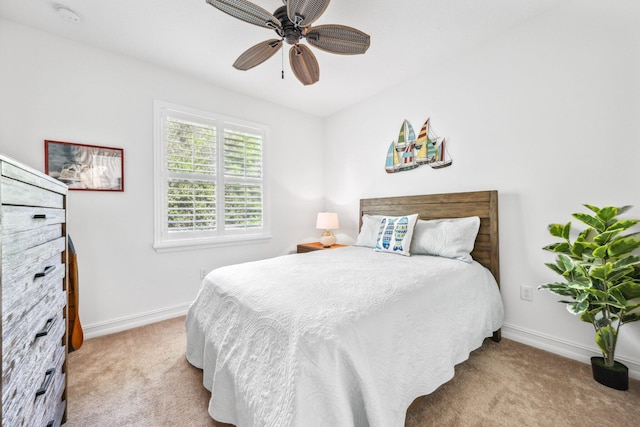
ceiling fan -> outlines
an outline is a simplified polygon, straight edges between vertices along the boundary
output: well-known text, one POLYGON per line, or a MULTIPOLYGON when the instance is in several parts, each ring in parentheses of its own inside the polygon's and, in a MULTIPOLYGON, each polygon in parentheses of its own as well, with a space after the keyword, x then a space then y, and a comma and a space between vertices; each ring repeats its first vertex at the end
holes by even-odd
POLYGON ((282 47, 283 41, 290 45, 289 58, 292 70, 297 79, 305 85, 311 85, 319 81, 319 67, 316 57, 306 45, 300 43, 301 39, 306 39, 309 44, 327 52, 347 55, 364 54, 370 45, 370 36, 352 27, 340 25, 327 25, 311 26, 327 8, 330 0, 283 0, 284 5, 275 10, 273 14, 247 0, 205 0, 212 6, 236 18, 255 25, 275 30, 279 38, 270 39, 257 44, 240 55, 232 66, 239 70, 248 70, 262 63, 271 57, 282 47))

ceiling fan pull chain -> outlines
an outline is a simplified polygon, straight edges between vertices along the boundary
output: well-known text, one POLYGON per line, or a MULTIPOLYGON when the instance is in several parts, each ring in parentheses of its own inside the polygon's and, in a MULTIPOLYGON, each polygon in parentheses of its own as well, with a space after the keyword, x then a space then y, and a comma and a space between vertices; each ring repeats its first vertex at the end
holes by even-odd
POLYGON ((284 49, 282 49, 281 52, 281 77, 284 81, 284 49))

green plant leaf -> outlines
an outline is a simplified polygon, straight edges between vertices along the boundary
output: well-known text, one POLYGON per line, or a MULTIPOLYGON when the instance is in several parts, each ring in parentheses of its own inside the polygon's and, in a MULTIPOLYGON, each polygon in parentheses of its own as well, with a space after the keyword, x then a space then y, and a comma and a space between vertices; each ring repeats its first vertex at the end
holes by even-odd
POLYGON ((575 315, 580 314, 586 311, 589 305, 587 301, 584 301, 580 302, 567 302, 566 306, 568 311, 573 314, 575 315))
MULTIPOLYGON (((595 321, 595 316, 593 312, 591 311, 586 311, 582 313, 581 313, 579 318, 581 319, 579 320, 589 323, 594 323, 595 321)), ((596 311, 599 312, 599 311, 600 310, 596 311)))
POLYGON ((581 290, 585 290, 586 289, 591 288, 591 282, 588 278, 584 277, 579 277, 574 280, 568 282, 567 287, 571 289, 581 290))
POLYGON ((629 256, 622 258, 618 259, 614 264, 614 268, 618 268, 640 264, 640 256, 638 255, 629 255, 629 256))
POLYGON ((587 291, 596 298, 601 301, 606 301, 608 297, 608 293, 599 289, 591 288, 587 291))
POLYGON ((599 279, 603 280, 607 280, 608 275, 610 274, 613 269, 613 264, 609 262, 603 265, 596 266, 591 269, 589 273, 590 276, 599 279))
POLYGON ((557 253, 571 254, 571 245, 567 242, 562 242, 555 246, 556 247, 552 250, 557 253))
POLYGON ((628 267, 615 268, 615 265, 611 272, 607 277, 607 281, 614 284, 618 282, 626 276, 627 276, 634 272, 634 268, 630 266, 628 267))
POLYGON ((564 272, 569 272, 573 270, 574 268, 574 264, 572 260, 567 256, 563 254, 559 254, 557 258, 556 262, 559 268, 564 272))
POLYGON ((576 299, 576 302, 581 302, 585 301, 589 299, 590 295, 588 292, 583 292, 585 293, 581 293, 576 299))
POLYGON ((601 208, 597 213, 597 217, 605 223, 616 217, 618 213, 618 209, 615 207, 609 206, 607 207, 601 208))
POLYGON ((551 235, 555 237, 562 238, 563 238, 563 231, 565 226, 561 224, 551 224, 548 226, 548 230, 551 235))
POLYGON ((606 224, 598 218, 592 216, 587 214, 581 213, 575 213, 571 216, 590 226, 597 230, 599 232, 603 232, 606 228, 606 224))
POLYGON ((623 231, 622 229, 618 229, 610 230, 609 228, 609 230, 602 233, 594 237, 594 242, 599 245, 603 245, 609 242, 615 236, 623 231))
POLYGON ((566 242, 557 242, 559 243, 554 243, 543 247, 543 249, 549 251, 559 253, 571 254, 570 249, 571 249, 570 245, 566 242))
POLYGON ((607 228, 608 231, 617 230, 625 230, 633 226, 639 222, 640 221, 636 219, 633 219, 629 220, 621 220, 617 221, 611 225, 607 228))
POLYGON ((605 326, 597 330, 595 339, 598 346, 605 355, 615 352, 615 348, 617 339, 617 333, 616 329, 610 326, 605 326))
POLYGON ((629 323, 634 322, 640 320, 640 313, 631 313, 623 316, 621 320, 622 323, 629 323))
POLYGON ((582 258, 583 254, 584 254, 585 246, 583 242, 577 241, 571 246, 571 253, 574 257, 578 258, 582 258))
POLYGON ((577 295, 577 291, 569 288, 566 283, 558 282, 554 282, 556 283, 551 283, 539 286, 539 289, 546 289, 555 294, 561 296, 565 296, 574 297, 577 295))
POLYGON ((631 280, 620 283, 612 287, 611 290, 615 289, 620 291, 624 296, 628 300, 638 298, 640 298, 640 283, 635 282, 631 280))
POLYGON ((542 248, 544 250, 553 252, 555 248, 556 247, 562 243, 559 242, 555 242, 557 243, 554 243, 547 245, 542 248))
POLYGON ((563 275, 564 272, 563 271, 559 269, 557 265, 552 263, 545 263, 546 266, 555 272, 560 275, 563 275))
POLYGON ((582 205, 588 208, 588 209, 597 214, 600 210, 601 209, 593 205, 588 204, 584 204, 582 205))
POLYGON ((605 246, 599 246, 593 250, 592 255, 596 258, 605 258, 607 254, 608 245, 603 245, 605 246))
POLYGON ((591 305, 603 308, 604 309, 605 307, 609 308, 610 312, 613 312, 613 308, 614 310, 615 308, 617 313, 617 309, 623 309, 626 307, 624 306, 612 299, 609 299, 605 301, 593 301, 592 300, 591 305))
POLYGON ((616 289, 614 289, 609 292, 609 294, 620 306, 625 307, 627 304, 627 299, 626 299, 621 291, 616 289))
POLYGON ((595 327, 598 329, 603 328, 601 327, 611 326, 612 322, 612 321, 611 317, 599 317, 594 323, 595 327))
POLYGON ((616 239, 609 244, 608 253, 610 257, 618 257, 629 253, 640 247, 640 238, 628 237, 630 238, 624 238, 616 239))

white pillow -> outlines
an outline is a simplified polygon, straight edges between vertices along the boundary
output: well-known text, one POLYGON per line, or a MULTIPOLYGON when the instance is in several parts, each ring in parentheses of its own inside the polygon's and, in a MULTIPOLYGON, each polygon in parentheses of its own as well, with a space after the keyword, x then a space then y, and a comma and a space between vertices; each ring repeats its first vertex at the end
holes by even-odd
POLYGON ((380 221, 380 226, 378 232, 378 238, 375 247, 375 251, 382 252, 388 252, 408 256, 410 256, 410 251, 411 243, 418 214, 394 217, 385 216, 380 221))
POLYGON ((372 215, 364 214, 362 220, 362 226, 359 234, 356 241, 355 246, 362 246, 366 247, 375 248, 378 236, 378 232, 380 227, 380 223, 383 216, 381 215, 372 215))
POLYGON ((466 262, 471 262, 472 258, 470 254, 473 250, 476 237, 478 233, 480 224, 480 217, 470 217, 433 220, 419 220, 416 225, 413 238, 411 245, 412 254, 433 255, 456 259, 466 262))

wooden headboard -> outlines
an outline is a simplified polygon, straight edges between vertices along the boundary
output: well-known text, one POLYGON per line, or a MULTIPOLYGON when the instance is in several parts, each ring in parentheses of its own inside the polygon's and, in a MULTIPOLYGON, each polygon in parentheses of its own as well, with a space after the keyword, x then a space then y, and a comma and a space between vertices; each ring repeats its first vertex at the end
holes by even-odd
POLYGON ((471 254, 474 259, 491 271, 499 286, 500 282, 498 222, 498 194, 496 190, 486 191, 394 197, 361 199, 360 204, 360 229, 362 225, 362 214, 377 215, 408 215, 418 213, 420 219, 426 220, 430 219, 453 218, 476 216, 480 217, 480 227, 473 251, 471 254))

